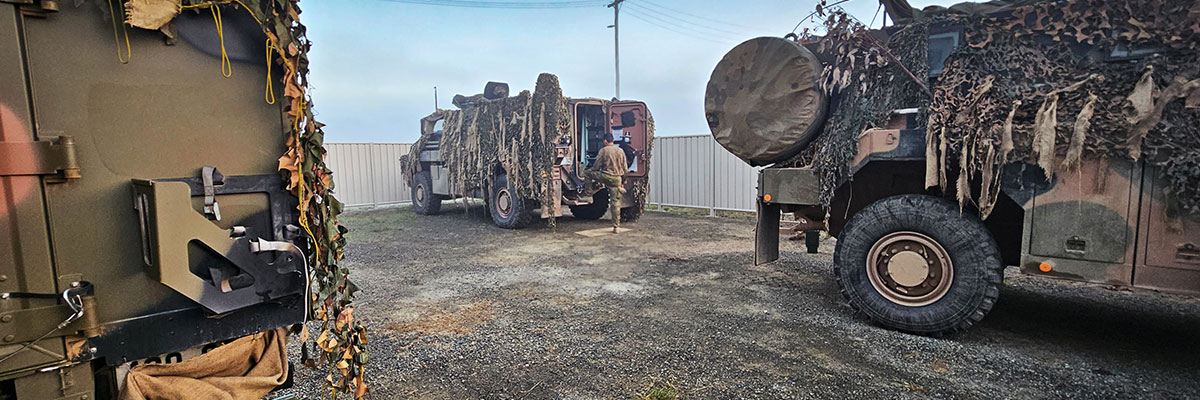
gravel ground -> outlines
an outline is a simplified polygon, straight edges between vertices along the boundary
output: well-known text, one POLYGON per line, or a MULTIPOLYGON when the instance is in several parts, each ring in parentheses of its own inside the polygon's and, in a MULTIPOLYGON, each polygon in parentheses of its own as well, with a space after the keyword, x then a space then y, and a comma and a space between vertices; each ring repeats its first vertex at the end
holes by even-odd
MULTIPOLYGON (((745 218, 712 218, 650 212, 626 234, 588 239, 572 232, 608 226, 608 222, 560 218, 556 229, 544 226, 517 231, 496 229, 479 208, 445 207, 439 216, 420 216, 403 207, 351 212, 342 219, 351 230, 345 261, 362 290, 355 315, 370 325, 369 398, 630 399, 656 388, 671 388, 682 398, 1200 398, 1200 304, 1198 300, 1144 291, 1133 292, 1025 277, 1009 268, 998 305, 978 327, 945 340, 908 335, 878 328, 846 307, 831 276, 832 240, 826 240, 819 255, 804 254, 802 242, 787 242, 781 262, 759 267, 752 266, 753 221, 745 218)), ((299 368, 296 387, 284 392, 316 399, 324 376, 299 368)), ((299 360, 299 349, 293 342, 291 358, 299 360)))

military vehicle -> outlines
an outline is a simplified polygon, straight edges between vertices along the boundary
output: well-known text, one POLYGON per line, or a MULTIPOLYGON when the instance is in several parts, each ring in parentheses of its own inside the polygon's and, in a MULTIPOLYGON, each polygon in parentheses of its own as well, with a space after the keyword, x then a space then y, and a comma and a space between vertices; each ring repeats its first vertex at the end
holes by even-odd
POLYGON ((649 156, 653 138, 653 120, 646 105, 638 101, 563 98, 553 75, 543 74, 536 92, 510 96, 506 83, 488 82, 483 94, 467 97, 458 95, 453 102, 462 110, 438 110, 421 121, 421 137, 410 154, 401 159, 411 190, 414 212, 430 215, 439 213, 443 201, 458 198, 482 198, 494 223, 501 228, 517 229, 525 227, 538 218, 552 218, 564 215, 564 204, 575 218, 595 220, 606 214, 609 201, 620 201, 622 221, 633 221, 640 217, 645 206, 650 164, 649 156), (604 188, 589 197, 582 175, 583 169, 591 167, 603 145, 603 138, 610 133, 625 152, 629 170, 622 181, 626 190, 617 200, 604 188), (527 105, 529 97, 553 99, 546 103, 564 110, 548 122, 545 109, 527 105), (545 133, 532 133, 538 125, 545 128, 545 133), (457 132, 452 139, 446 131, 457 132), (479 128, 490 125, 496 129, 479 128), (522 128, 527 119, 530 125, 522 128))
POLYGON ((182 12, 171 23, 167 46, 162 32, 125 27, 122 3, 86 2, 76 6, 50 1, 0 1, 0 212, 0 399, 78 399, 115 398, 122 374, 136 363, 171 363, 230 339, 305 321, 306 257, 292 240, 297 236, 297 197, 284 188, 276 160, 285 150, 285 100, 271 105, 263 95, 285 99, 282 84, 270 89, 268 82, 281 80, 281 67, 268 70, 264 32, 251 14, 233 5, 223 5, 223 29, 215 29, 211 13, 182 12))
MULTIPOLYGON (((940 335, 964 330, 981 320, 997 300, 1005 266, 1019 266, 1021 273, 1050 278, 1200 295, 1200 217, 1180 205, 1188 193, 1173 186, 1165 159, 1199 151, 1194 141, 1140 160, 1134 150, 1078 152, 1095 137, 1119 137, 1097 143, 1123 143, 1143 121, 1113 111, 1137 106, 1138 94, 1163 93, 1152 102, 1164 118, 1192 118, 1182 106, 1188 85, 1174 84, 1166 90, 1152 90, 1155 79, 1171 81, 1150 71, 1169 70, 1171 57, 1195 57, 1187 43, 1139 45, 1123 40, 1126 21, 1150 20, 1139 12, 1171 12, 1167 6, 1106 11, 1123 3, 1022 1, 973 4, 957 18, 953 8, 923 11, 944 15, 912 30, 903 25, 841 36, 872 45, 867 51, 886 61, 867 68, 849 69, 836 61, 837 43, 799 37, 751 39, 732 49, 713 71, 706 95, 707 116, 716 141, 751 165, 768 165, 759 174, 755 264, 778 260, 781 214, 790 213, 799 220, 799 229, 823 229, 836 238, 833 272, 849 305, 882 326, 919 334, 940 335), (1079 40, 1060 37, 1055 29, 1085 24, 1073 16, 1102 14, 1121 20, 1094 32, 1118 40, 1089 42, 1090 31, 1079 27, 1079 40), (1082 82, 1068 86, 1027 71, 1055 70, 1060 64, 1082 82), (1007 156, 1015 146, 1017 150, 1049 140, 1049 146, 1025 159, 1007 156), (990 55, 1018 66, 1007 69, 977 62, 990 55), (963 141, 946 140, 955 123, 967 127, 963 141), (1061 57, 1062 64, 1041 63, 1030 53, 1061 57), (1005 106, 987 113, 980 98, 1005 106), (860 130, 845 122, 868 115, 860 130), (1091 90, 1116 93, 1108 96, 1085 96, 1091 90), (1055 124, 1055 113, 1076 122, 1055 124), (988 46, 1006 46, 1003 51, 988 52, 988 46), (916 53, 897 66, 904 52, 916 53), (1111 69, 1123 73, 1097 78, 1111 69), (957 185, 944 176, 959 174, 957 185), (1007 52, 1035 48, 1018 56, 1007 52), (1037 35, 1012 34, 1028 29, 1037 35), (974 121, 989 121, 977 130, 974 121), (865 86, 874 79, 883 85, 865 86)), ((913 24, 922 10, 909 9, 905 0, 883 1, 892 20, 913 24)), ((1171 143, 1170 131, 1194 136, 1195 124, 1175 123, 1149 132, 1157 141, 1171 143)), ((1195 182, 1196 172, 1181 176, 1195 182)), ((1167 2, 1172 9, 1190 6, 1167 2)), ((1190 33, 1172 39, 1188 41, 1190 33)))

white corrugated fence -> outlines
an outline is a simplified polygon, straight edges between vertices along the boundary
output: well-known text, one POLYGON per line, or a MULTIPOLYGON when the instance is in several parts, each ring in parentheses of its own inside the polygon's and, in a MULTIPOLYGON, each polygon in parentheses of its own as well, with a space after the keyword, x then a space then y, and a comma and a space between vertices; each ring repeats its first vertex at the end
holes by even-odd
MULTIPOLYGON (((675 206, 740 211, 754 211, 756 180, 756 170, 724 150, 709 135, 659 137, 655 139, 652 158, 650 204, 654 206, 675 206)), ((409 152, 410 144, 388 143, 326 143, 327 163, 334 172, 335 193, 346 206, 375 206, 410 202, 410 190, 401 176, 398 158, 409 152)))
POLYGON ((399 158, 409 152, 411 144, 393 143, 327 143, 325 147, 327 151, 327 164, 334 174, 336 197, 346 206, 376 206, 411 202, 410 189, 404 180, 400 170, 399 158))

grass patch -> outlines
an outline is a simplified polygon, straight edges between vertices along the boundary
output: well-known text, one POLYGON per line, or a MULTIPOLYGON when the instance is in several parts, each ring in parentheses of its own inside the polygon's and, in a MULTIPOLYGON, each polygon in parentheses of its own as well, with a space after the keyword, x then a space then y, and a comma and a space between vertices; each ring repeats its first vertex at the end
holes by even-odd
POLYGON ((372 242, 384 238, 383 233, 402 230, 415 224, 419 216, 412 210, 411 206, 404 205, 402 206, 352 209, 347 211, 339 216, 339 222, 350 230, 346 237, 351 240, 372 242))
MULTIPOLYGON (((646 209, 647 211, 671 213, 672 214, 679 214, 691 216, 709 216, 709 208, 680 207, 678 206, 662 206, 661 211, 657 205, 648 205, 646 209)), ((718 217, 744 219, 755 219, 755 212, 720 210, 715 210, 714 214, 718 217)))
POLYGON ((438 311, 423 313, 416 320, 389 324, 387 329, 400 334, 415 334, 419 336, 450 336, 467 335, 475 328, 488 322, 495 318, 496 312, 492 310, 492 302, 478 302, 457 307, 452 311, 438 311))
POLYGON ((656 381, 648 387, 637 393, 634 398, 636 400, 674 400, 679 398, 679 389, 669 382, 661 381, 656 381))

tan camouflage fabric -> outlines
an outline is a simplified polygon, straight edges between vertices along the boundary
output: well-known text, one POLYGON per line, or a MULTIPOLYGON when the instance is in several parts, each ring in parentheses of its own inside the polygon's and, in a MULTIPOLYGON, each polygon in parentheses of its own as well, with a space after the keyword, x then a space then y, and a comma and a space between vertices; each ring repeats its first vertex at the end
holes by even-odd
POLYGON ((755 166, 786 160, 805 148, 819 133, 825 114, 827 98, 819 83, 823 67, 812 53, 797 43, 783 38, 761 37, 749 40, 735 47, 716 66, 707 86, 705 100, 706 117, 714 139, 734 155, 755 166))
POLYGON ((285 327, 243 337, 195 358, 172 364, 143 364, 132 368, 126 378, 125 385, 119 396, 120 400, 172 399, 258 400, 286 381, 288 373, 286 343, 287 331, 285 327))

